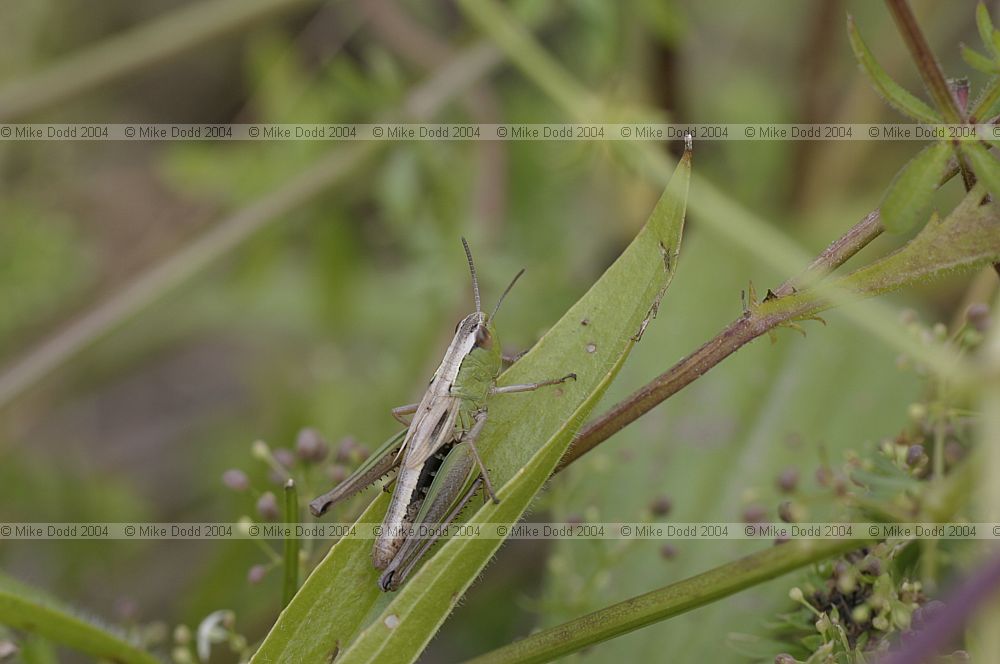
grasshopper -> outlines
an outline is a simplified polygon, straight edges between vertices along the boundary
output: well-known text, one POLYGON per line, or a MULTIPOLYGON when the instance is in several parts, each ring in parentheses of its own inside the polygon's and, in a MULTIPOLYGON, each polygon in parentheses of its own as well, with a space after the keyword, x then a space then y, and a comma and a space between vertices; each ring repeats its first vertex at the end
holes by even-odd
POLYGON ((493 395, 526 392, 576 379, 575 374, 537 382, 502 386, 496 384, 504 363, 515 361, 503 355, 493 322, 502 302, 525 270, 519 271, 500 297, 492 313, 488 315, 482 311, 477 275, 469 244, 462 238, 471 276, 476 310, 458 323, 454 336, 420 403, 393 408, 392 415, 407 427, 384 443, 362 466, 335 488, 310 503, 311 513, 318 517, 334 504, 360 491, 395 470, 395 484, 387 511, 372 551, 372 561, 376 569, 384 572, 378 584, 384 590, 396 589, 435 539, 407 540, 405 530, 415 524, 447 522, 455 518, 481 485, 494 503, 499 501, 475 444, 487 420, 489 398, 493 395), (477 469, 479 475, 470 481, 470 474, 477 469))

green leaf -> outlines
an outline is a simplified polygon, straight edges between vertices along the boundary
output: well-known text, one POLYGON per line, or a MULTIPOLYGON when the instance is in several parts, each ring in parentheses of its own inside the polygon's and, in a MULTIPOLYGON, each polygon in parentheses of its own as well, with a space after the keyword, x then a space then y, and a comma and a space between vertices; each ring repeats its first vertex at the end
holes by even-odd
MULTIPOLYGON (((690 156, 685 154, 643 230, 602 277, 525 356, 501 377, 501 385, 575 373, 578 379, 557 390, 540 391, 529 395, 503 395, 490 403, 490 418, 478 444, 502 502, 484 505, 469 521, 513 523, 520 518, 553 470, 578 427, 604 393, 636 342, 633 337, 650 314, 675 272, 690 177, 690 156)), ((324 662, 337 650, 337 663, 366 661, 409 662, 416 658, 466 590, 501 545, 502 539, 447 540, 394 596, 385 596, 376 588, 377 575, 370 563, 371 541, 350 539, 338 542, 303 585, 254 656, 253 662, 324 662)), ((381 494, 358 520, 377 523, 384 511, 387 497, 381 494)))
POLYGON ((905 232, 913 228, 925 219, 926 212, 951 154, 951 147, 947 142, 939 141, 928 146, 906 164, 897 174, 884 195, 880 208, 882 223, 888 231, 895 233, 905 232))
MULTIPOLYGON (((817 290, 848 293, 869 297, 893 291, 960 270, 972 270, 1000 261, 1000 208, 997 203, 981 204, 984 193, 983 182, 972 188, 958 206, 944 219, 932 218, 919 234, 900 249, 817 290)), ((786 297, 763 302, 756 311, 761 315, 769 315, 780 309, 792 310, 801 309, 800 315, 807 316, 831 307, 829 300, 807 289, 786 297)), ((984 156, 993 159, 980 147, 984 156)))
POLYGON ((966 157, 976 176, 995 199, 1000 199, 1000 163, 979 143, 962 143, 960 147, 962 154, 966 157))
POLYGON ((965 45, 961 44, 960 46, 962 57, 969 66, 981 72, 988 74, 996 74, 1000 69, 1000 64, 965 45))
POLYGON ((1000 50, 998 50, 996 40, 996 32, 993 25, 987 8, 983 2, 979 2, 976 11, 976 21, 978 32, 984 46, 993 54, 994 58, 1000 58, 1000 50))
POLYGON ((0 575, 0 624, 37 635, 99 659, 127 664, 158 664, 160 660, 116 633, 88 618, 83 617, 37 590, 6 577, 0 575))
POLYGON ((924 122, 941 123, 941 117, 928 105, 897 84, 878 64, 862 38, 852 17, 848 15, 848 31, 850 43, 855 56, 862 70, 868 77, 875 90, 892 106, 905 115, 924 122))

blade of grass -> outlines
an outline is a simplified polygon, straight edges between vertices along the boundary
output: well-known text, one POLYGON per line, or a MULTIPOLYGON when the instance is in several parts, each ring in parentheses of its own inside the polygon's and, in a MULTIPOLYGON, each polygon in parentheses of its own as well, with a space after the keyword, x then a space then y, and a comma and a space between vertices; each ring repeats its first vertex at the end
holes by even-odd
POLYGON ((160 660, 131 642, 124 637, 88 618, 83 617, 37 590, 6 577, 0 575, 0 624, 36 635, 101 660, 119 662, 123 664, 159 664, 160 660))
MULTIPOLYGON (((652 315, 675 270, 690 172, 690 154, 686 154, 643 230, 617 261, 576 305, 521 359, 501 377, 501 384, 532 381, 541 377, 576 372, 577 380, 557 389, 525 395, 505 395, 490 403, 490 418, 477 445, 499 491, 500 505, 487 504, 472 517, 471 523, 516 522, 550 474, 576 430, 615 375, 635 341, 634 336, 652 315)), ((254 657, 255 662, 289 661, 318 663, 338 649, 337 661, 413 661, 502 542, 487 538, 446 541, 393 598, 381 596, 369 557, 372 542, 359 539, 339 541, 313 572, 289 607, 284 611, 254 657)), ((359 521, 377 522, 384 511, 387 497, 381 494, 359 521)))
MULTIPOLYGON (((610 385, 656 308, 673 275, 682 233, 690 170, 690 153, 686 152, 644 229, 595 285, 503 378, 503 382, 521 382, 533 376, 556 375, 569 369, 578 373, 576 400, 549 395, 547 408, 535 402, 508 400, 491 409, 491 426, 484 430, 483 437, 489 467, 499 469, 498 477, 510 477, 500 490, 501 504, 487 504, 470 519, 470 524, 515 523, 548 478, 568 446, 579 424, 585 419, 610 385), (537 449, 538 440, 548 441, 537 449)), ((341 662, 413 662, 478 574, 503 542, 498 538, 448 540, 342 654, 341 662)))
POLYGON ((0 88, 0 122, 9 122, 51 107, 98 87, 174 57, 190 49, 216 40, 274 16, 320 4, 320 0, 212 0, 208 2, 191 3, 124 32, 78 53, 74 53, 38 72, 10 82, 0 88))

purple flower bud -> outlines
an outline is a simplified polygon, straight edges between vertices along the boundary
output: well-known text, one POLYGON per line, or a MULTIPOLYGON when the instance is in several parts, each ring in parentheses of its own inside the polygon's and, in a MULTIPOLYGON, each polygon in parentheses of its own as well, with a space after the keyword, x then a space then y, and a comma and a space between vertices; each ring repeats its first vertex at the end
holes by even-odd
POLYGON ((267 566, 259 564, 249 568, 247 575, 248 582, 255 585, 260 583, 266 575, 268 571, 267 566))
POLYGON ((671 560, 675 558, 679 554, 675 546, 669 543, 665 543, 660 549, 660 554, 663 559, 667 560, 671 560))
POLYGON ((296 442, 296 453, 301 460, 308 462, 320 462, 329 454, 329 447, 317 430, 312 428, 304 428, 299 432, 296 442))
POLYGON ((276 521, 280 514, 278 503, 276 497, 272 492, 269 491, 262 494, 258 500, 256 506, 258 514, 264 519, 270 521, 276 521))
POLYGON ((654 500, 650 506, 650 509, 653 515, 659 517, 666 517, 672 510, 672 502, 668 496, 661 495, 654 500))
POLYGON ((336 462, 343 464, 350 464, 352 461, 354 452, 358 447, 357 441, 352 436, 348 436, 341 439, 336 454, 336 462))
POLYGON ((969 306, 966 311, 966 319, 973 328, 980 332, 984 332, 988 330, 990 326, 990 313, 989 308, 986 304, 980 303, 976 303, 969 306))
POLYGON ((243 492, 250 488, 250 481, 246 474, 242 471, 238 469, 229 469, 224 472, 222 476, 222 482, 224 486, 234 491, 243 492))
POLYGON ((925 456, 923 445, 915 444, 909 447, 907 451, 906 460, 907 465, 912 466, 918 465, 925 456))
POLYGON ((785 493, 790 493, 795 491, 799 480, 799 473, 797 469, 793 467, 787 467, 779 475, 776 482, 779 490, 785 493))
POLYGON ((750 505, 745 508, 742 515, 743 521, 746 523, 760 523, 766 521, 767 513, 765 508, 759 505, 750 505))
POLYGON ((883 565, 880 558, 872 556, 867 556, 862 563, 861 570, 865 573, 874 576, 878 576, 882 574, 883 570, 883 565))
POLYGON ((292 468, 295 463, 295 457, 291 450, 284 448, 277 448, 273 450, 273 457, 285 468, 292 468))

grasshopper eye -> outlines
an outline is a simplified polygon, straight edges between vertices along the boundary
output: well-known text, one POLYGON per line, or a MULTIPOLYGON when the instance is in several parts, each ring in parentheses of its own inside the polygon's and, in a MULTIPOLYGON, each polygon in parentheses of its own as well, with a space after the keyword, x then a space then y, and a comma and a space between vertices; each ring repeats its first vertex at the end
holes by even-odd
POLYGON ((475 342, 476 347, 488 349, 492 347, 493 341, 492 335, 486 325, 479 325, 476 331, 475 342))

